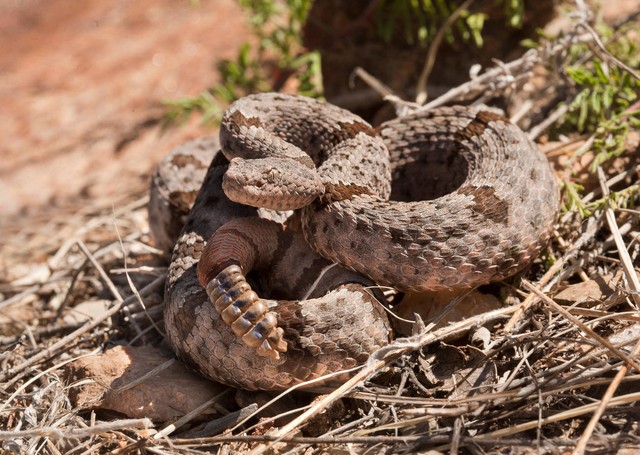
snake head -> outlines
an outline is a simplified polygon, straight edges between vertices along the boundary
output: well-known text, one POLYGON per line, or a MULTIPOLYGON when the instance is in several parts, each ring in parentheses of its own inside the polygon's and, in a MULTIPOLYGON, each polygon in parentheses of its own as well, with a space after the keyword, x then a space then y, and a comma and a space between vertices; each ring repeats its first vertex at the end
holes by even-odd
POLYGON ((233 201, 246 205, 277 210, 295 210, 308 205, 317 198, 324 193, 324 186, 316 170, 301 164, 290 158, 271 158, 266 158, 247 160, 240 158, 233 158, 223 179, 223 189, 226 195, 233 201))

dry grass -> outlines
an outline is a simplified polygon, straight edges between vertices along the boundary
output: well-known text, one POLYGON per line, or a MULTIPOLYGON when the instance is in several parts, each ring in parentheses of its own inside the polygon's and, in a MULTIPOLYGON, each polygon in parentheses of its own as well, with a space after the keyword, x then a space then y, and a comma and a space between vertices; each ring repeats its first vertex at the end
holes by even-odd
MULTIPOLYGON (((454 453, 584 453, 610 453, 623 448, 640 447, 637 402, 640 398, 640 327, 638 269, 640 249, 639 207, 617 208, 607 203, 584 221, 574 211, 562 214, 547 253, 523 276, 490 288, 491 293, 501 288, 503 307, 435 330, 421 330, 411 338, 399 339, 378 353, 343 386, 315 399, 299 395, 307 403, 274 423, 253 419, 257 406, 240 409, 218 422, 221 434, 202 438, 186 438, 186 431, 198 425, 192 419, 214 404, 212 400, 172 426, 159 426, 146 419, 122 419, 103 412, 74 409, 69 398, 70 390, 82 384, 68 384, 61 377, 62 367, 77 358, 97 353, 115 344, 156 344, 162 341, 162 288, 166 270, 161 253, 151 246, 146 219, 146 196, 138 194, 111 207, 99 207, 83 212, 74 207, 56 214, 32 231, 15 229, 2 249, 4 279, 0 284, 0 336, 2 371, 0 378, 0 440, 5 453, 204 453, 208 451, 262 453, 272 450, 282 453, 411 453, 431 450, 454 453), (594 280, 608 281, 610 290, 595 299, 588 291, 571 303, 553 300, 559 289, 594 280), (108 310, 78 321, 70 316, 80 303, 108 301, 108 310), (458 341, 448 342, 453 335, 464 335, 458 341)), ((549 159, 567 158, 575 175, 584 175, 585 202, 638 184, 638 148, 632 147, 593 178, 586 170, 589 158, 571 159, 587 138, 576 137, 548 151, 549 159)), ((429 105, 471 98, 490 89, 500 95, 531 79, 537 65, 562 55, 566 40, 490 71, 429 105)), ((533 138, 541 135, 550 124, 543 119, 528 128, 533 138)), ((572 39, 593 40, 591 33, 573 34, 572 39)), ((525 104, 520 119, 535 106, 525 104)), ((562 108, 546 105, 546 110, 553 113, 562 108)))

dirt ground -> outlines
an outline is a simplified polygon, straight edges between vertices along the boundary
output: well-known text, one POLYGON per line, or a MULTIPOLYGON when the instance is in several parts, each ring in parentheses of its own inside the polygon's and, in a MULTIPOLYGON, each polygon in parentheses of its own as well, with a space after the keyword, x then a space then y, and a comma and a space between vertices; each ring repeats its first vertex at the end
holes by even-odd
MULTIPOLYGON (((193 119, 186 125, 163 131, 160 124, 163 112, 162 101, 198 94, 216 81, 215 62, 233 56, 247 35, 241 10, 233 0, 203 0, 199 2, 168 0, 129 0, 69 2, 62 0, 8 0, 0 3, 0 102, 4 109, 0 124, 0 232, 11 233, 27 225, 45 221, 60 208, 85 210, 92 205, 116 204, 128 195, 145 190, 153 165, 175 145, 197 136, 214 133, 193 119)), ((633 9, 634 1, 605 2, 602 13, 609 23, 633 9)))
POLYGON ((188 139, 213 132, 202 128, 196 119, 181 127, 162 131, 160 124, 163 112, 162 101, 199 93, 216 81, 215 63, 223 58, 231 58, 245 38, 244 19, 234 0, 203 0, 199 2, 168 0, 128 0, 71 2, 63 0, 9 0, 0 3, 0 103, 3 107, 0 128, 0 229, 22 225, 26 218, 53 212, 57 207, 73 205, 83 210, 87 205, 116 200, 145 188, 153 165, 174 146, 188 139))

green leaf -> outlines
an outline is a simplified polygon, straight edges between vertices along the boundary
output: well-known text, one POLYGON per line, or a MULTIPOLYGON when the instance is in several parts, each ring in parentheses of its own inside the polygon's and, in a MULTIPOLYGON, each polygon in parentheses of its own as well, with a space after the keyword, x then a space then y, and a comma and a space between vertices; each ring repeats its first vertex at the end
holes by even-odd
POLYGON ((609 110, 613 103, 614 98, 616 91, 616 87, 610 85, 606 85, 608 86, 605 86, 602 95, 602 105, 605 110, 609 110))
POLYGON ((468 26, 471 33, 472 38, 474 42, 477 47, 482 47, 483 43, 482 34, 481 34, 487 15, 479 13, 469 15, 466 19, 466 22, 468 26))
POLYGON ((601 103, 600 92, 599 88, 595 88, 592 92, 590 98, 589 96, 590 101, 590 105, 591 109, 595 112, 600 112, 601 103))
POLYGON ((597 77, 598 78, 600 83, 605 84, 609 83, 609 77, 607 73, 605 64, 601 60, 595 59, 593 62, 594 69, 597 77))

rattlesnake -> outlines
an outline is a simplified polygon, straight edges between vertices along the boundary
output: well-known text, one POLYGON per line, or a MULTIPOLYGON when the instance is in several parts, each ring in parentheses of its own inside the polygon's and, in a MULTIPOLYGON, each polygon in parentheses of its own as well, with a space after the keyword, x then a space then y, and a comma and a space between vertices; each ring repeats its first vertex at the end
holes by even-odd
MULTIPOLYGON (((210 378, 249 389, 279 389, 363 362, 372 351, 388 342, 389 324, 376 299, 364 287, 373 283, 410 291, 468 288, 510 276, 528 265, 546 241, 558 207, 558 190, 546 159, 522 131, 501 116, 480 108, 452 107, 416 112, 374 128, 348 111, 310 99, 279 94, 259 94, 232 103, 222 120, 221 139, 224 154, 232 159, 229 171, 221 154, 216 155, 176 245, 166 287, 165 324, 169 340, 180 357, 210 378), (266 301, 255 296, 242 276, 255 267, 263 270, 258 277, 281 285, 274 290, 304 302, 266 301), (221 186, 236 200, 255 205, 266 205, 279 210, 304 207, 283 229, 256 216, 256 210, 230 201, 221 191, 221 186), (317 257, 307 244, 321 255, 359 274, 333 268, 314 289, 316 299, 306 298, 304 293, 327 262, 317 257), (291 189, 290 176, 299 189, 292 197, 263 197, 263 190, 291 189), (214 304, 208 302, 202 286, 206 286, 214 304)), ((194 153, 187 153, 175 162, 195 164, 194 153)))

